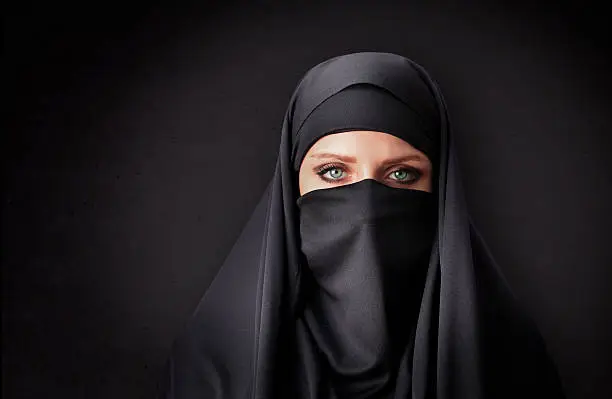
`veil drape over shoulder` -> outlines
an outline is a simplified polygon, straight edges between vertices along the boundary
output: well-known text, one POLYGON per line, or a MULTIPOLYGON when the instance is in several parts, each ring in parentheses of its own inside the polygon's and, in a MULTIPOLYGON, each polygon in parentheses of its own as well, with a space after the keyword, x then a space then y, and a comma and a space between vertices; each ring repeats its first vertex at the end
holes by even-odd
POLYGON ((425 119, 436 121, 438 154, 435 166, 438 225, 411 344, 407 369, 400 377, 401 393, 397 390, 395 398, 560 398, 564 397, 556 370, 535 325, 519 307, 494 260, 468 214, 445 102, 438 87, 423 68, 407 58, 391 53, 363 52, 339 56, 318 64, 306 73, 292 95, 282 125, 278 158, 272 179, 246 226, 197 308, 183 335, 176 340, 169 363, 164 399, 207 398, 252 399, 329 397, 304 388, 306 381, 300 370, 319 367, 316 360, 296 356, 302 338, 295 325, 302 309, 304 272, 300 267, 299 216, 295 201, 299 196, 295 164, 300 140, 298 131, 318 105, 349 86, 366 83, 387 90, 425 119))

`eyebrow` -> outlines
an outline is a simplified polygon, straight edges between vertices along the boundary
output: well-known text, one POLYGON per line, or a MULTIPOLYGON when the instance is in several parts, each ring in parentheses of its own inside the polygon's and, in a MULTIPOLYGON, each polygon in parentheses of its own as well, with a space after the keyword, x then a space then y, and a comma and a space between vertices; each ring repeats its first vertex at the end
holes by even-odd
MULTIPOLYGON (((340 160, 347 163, 356 163, 357 161, 356 157, 338 154, 332 153, 317 153, 310 155, 311 158, 315 158, 319 159, 324 158, 332 158, 340 160)), ((402 156, 385 160, 383 164, 389 164, 408 161, 411 160, 423 161, 422 157, 418 154, 412 154, 414 155, 402 156)))
POLYGON ((351 156, 332 153, 317 153, 310 155, 311 158, 315 158, 319 159, 326 158, 332 158, 340 160, 347 163, 356 163, 357 161, 356 157, 351 156))

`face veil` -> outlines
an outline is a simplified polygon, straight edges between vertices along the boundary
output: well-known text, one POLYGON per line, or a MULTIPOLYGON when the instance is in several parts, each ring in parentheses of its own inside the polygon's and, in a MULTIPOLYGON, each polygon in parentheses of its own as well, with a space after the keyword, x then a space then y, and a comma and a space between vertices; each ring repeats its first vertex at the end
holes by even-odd
MULTIPOLYGON (((273 178, 232 250, 197 307, 183 334, 175 341, 162 391, 165 399, 202 398, 417 398, 512 398, 526 396, 549 398, 564 398, 558 376, 535 325, 519 307, 467 211, 445 102, 437 85, 421 66, 402 56, 389 53, 366 52, 341 55, 318 64, 305 74, 291 97, 283 120, 278 158, 273 178), (343 204, 341 214, 355 204, 374 203, 386 206, 362 206, 360 215, 382 221, 388 213, 405 223, 379 224, 383 237, 413 237, 413 243, 428 234, 424 226, 432 226, 429 239, 413 246, 415 253, 385 252, 422 267, 398 272, 413 274, 394 279, 384 275, 393 267, 379 267, 376 281, 411 281, 407 296, 391 295, 395 300, 382 301, 389 309, 405 307, 405 314, 386 310, 363 336, 351 337, 358 328, 349 328, 335 335, 329 325, 334 313, 327 304, 313 300, 312 288, 338 287, 325 279, 329 273, 316 265, 323 246, 314 240, 320 227, 315 216, 331 209, 323 204, 343 204), (392 189, 371 180, 299 196, 296 168, 308 147, 320 136, 341 130, 378 130, 397 135, 430 155, 435 172, 434 190, 427 199, 409 190, 392 189), (381 90, 410 110, 393 114, 393 106, 385 107, 382 113, 355 113, 356 105, 344 108, 344 120, 336 120, 337 110, 322 117, 311 117, 330 108, 339 93, 363 85, 381 90), (357 358, 357 366, 373 358, 371 372, 357 375, 347 362, 339 339, 355 338, 368 356, 357 358), (384 325, 383 355, 366 347, 381 336, 378 329, 384 325), (431 209, 424 220, 408 213, 410 209, 431 209), (339 369, 359 378, 337 378, 339 369), (358 197, 345 195, 347 190, 357 190, 358 197), (415 234, 407 226, 413 225, 424 234, 415 234), (395 209, 397 203, 412 204, 395 209), (325 129, 316 123, 326 120, 325 129), (346 198, 360 198, 357 203, 346 198)), ((355 244, 365 249, 380 233, 355 224, 355 218, 345 217, 330 225, 338 236, 371 237, 355 244)), ((381 299, 380 292, 403 290, 386 283, 384 289, 373 289, 369 300, 354 296, 354 292, 341 289, 335 293, 350 305, 362 300, 361 308, 381 299)), ((350 326, 350 321, 334 321, 340 328, 350 326)), ((382 259, 380 264, 393 265, 395 260, 382 259)), ((348 261, 354 270, 360 270, 356 261, 348 261)))

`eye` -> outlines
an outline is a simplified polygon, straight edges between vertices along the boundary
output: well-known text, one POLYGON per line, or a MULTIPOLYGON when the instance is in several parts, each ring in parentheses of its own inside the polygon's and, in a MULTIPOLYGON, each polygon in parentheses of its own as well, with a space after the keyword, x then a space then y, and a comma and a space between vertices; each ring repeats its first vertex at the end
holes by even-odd
POLYGON ((421 173, 417 170, 412 168, 401 168, 394 171, 389 174, 389 178, 401 184, 411 184, 416 181, 421 177, 421 173))
POLYGON ((342 167, 335 165, 324 165, 316 172, 323 180, 330 181, 337 181, 341 180, 345 177, 346 173, 342 167))

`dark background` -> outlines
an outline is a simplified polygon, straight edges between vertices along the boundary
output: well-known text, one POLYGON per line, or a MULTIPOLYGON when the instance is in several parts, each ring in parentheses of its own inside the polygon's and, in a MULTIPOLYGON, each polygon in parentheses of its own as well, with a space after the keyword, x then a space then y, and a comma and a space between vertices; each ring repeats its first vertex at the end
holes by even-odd
POLYGON ((297 80, 311 67, 332 56, 355 51, 389 51, 405 55, 426 67, 443 89, 451 113, 470 211, 512 285, 530 304, 571 399, 612 397, 612 253, 610 249, 612 185, 610 88, 609 21, 604 9, 585 1, 554 6, 483 2, 461 6, 443 3, 336 2, 306 6, 226 2, 182 9, 150 5, 135 6, 128 3, 91 2, 78 6, 57 2, 5 5, 3 68, 6 124, 2 137, 2 393, 4 398, 151 398, 173 338, 178 335, 239 233, 272 174, 284 111, 297 80))

